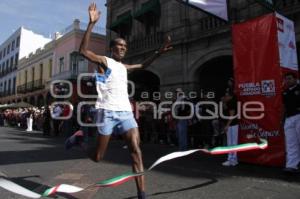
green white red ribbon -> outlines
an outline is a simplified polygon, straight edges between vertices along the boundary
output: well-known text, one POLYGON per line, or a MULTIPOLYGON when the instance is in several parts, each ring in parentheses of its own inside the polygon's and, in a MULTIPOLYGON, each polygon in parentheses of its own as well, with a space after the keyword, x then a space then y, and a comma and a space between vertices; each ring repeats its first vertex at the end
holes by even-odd
MULTIPOLYGON (((39 198, 57 194, 58 193, 76 193, 84 190, 88 188, 93 186, 98 187, 112 187, 120 185, 128 181, 128 180, 147 174, 144 172, 140 173, 128 173, 106 180, 95 183, 85 188, 77 187, 72 185, 64 184, 59 185, 48 189, 41 195, 33 192, 10 181, 4 177, 0 177, 0 187, 1 187, 7 190, 15 193, 21 195, 31 198, 39 198)), ((186 156, 196 152, 203 152, 212 155, 217 155, 238 152, 254 150, 263 150, 267 148, 268 144, 267 140, 261 139, 260 138, 261 144, 253 143, 249 143, 232 146, 217 147, 210 149, 196 149, 187 151, 179 152, 175 152, 159 158, 156 162, 152 164, 148 170, 149 171, 158 165, 166 161, 171 160, 177 158, 186 156)))
POLYGON ((198 149, 180 152, 175 152, 162 157, 157 160, 148 170, 150 170, 159 164, 160 164, 163 162, 177 158, 186 156, 196 152, 203 151, 201 152, 207 153, 213 155, 227 154, 228 153, 239 152, 252 150, 261 149, 266 149, 268 145, 268 143, 266 140, 262 139, 260 139, 261 143, 260 144, 254 143, 249 143, 231 146, 220 147, 216 147, 211 149, 198 149))
POLYGON ((0 187, 1 187, 9 191, 17 194, 22 195, 29 198, 40 198, 41 196, 41 195, 31 191, 5 178, 1 176, 0 179, 0 187))
POLYGON ((60 184, 62 185, 58 185, 54 187, 48 189, 41 195, 45 197, 48 196, 56 194, 57 192, 66 193, 76 193, 84 190, 84 188, 82 188, 70 185, 64 184, 60 184))
POLYGON ((117 186, 124 183, 133 178, 144 175, 144 173, 142 172, 140 173, 127 173, 113 178, 96 183, 95 186, 100 187, 112 187, 117 186))
POLYGON ((228 154, 226 153, 239 152, 248 151, 261 149, 263 150, 267 148, 268 147, 268 143, 267 140, 261 139, 260 140, 261 144, 253 143, 247 143, 238 145, 222 147, 216 147, 212 149, 201 149, 199 150, 209 154, 213 155, 228 154))

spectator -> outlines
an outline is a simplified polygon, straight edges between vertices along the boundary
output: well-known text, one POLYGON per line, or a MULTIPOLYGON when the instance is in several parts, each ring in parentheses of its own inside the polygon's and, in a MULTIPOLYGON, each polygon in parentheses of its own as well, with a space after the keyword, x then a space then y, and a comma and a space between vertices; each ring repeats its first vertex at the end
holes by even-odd
MULTIPOLYGON (((186 119, 177 119, 176 128, 176 133, 178 138, 179 150, 183 151, 187 149, 188 145, 187 140, 188 122, 188 120, 186 119)), ((180 104, 176 106, 176 115, 182 117, 188 116, 190 112, 190 108, 188 105, 184 104, 180 104)), ((177 88, 176 91, 176 97, 177 95, 176 103, 180 103, 185 102, 187 101, 186 97, 185 97, 182 89, 181 88, 177 88)))
POLYGON ((59 120, 59 116, 60 118, 63 112, 63 110, 60 105, 57 104, 53 109, 53 113, 52 116, 53 122, 54 134, 56 137, 59 136, 60 133, 59 130, 61 120, 59 120))
MULTIPOLYGON (((225 116, 229 116, 229 118, 226 123, 224 128, 224 132, 226 132, 227 138, 227 145, 230 146, 237 145, 238 143, 238 120, 236 115, 237 111, 237 100, 236 96, 232 93, 226 93, 223 99, 224 105, 224 114, 225 116)), ((237 153, 235 152, 233 153, 229 153, 228 156, 227 161, 223 162, 222 165, 225 166, 236 166, 238 163, 237 153)))
POLYGON ((43 135, 45 136, 49 136, 50 134, 51 127, 50 122, 51 119, 50 108, 47 106, 43 114, 44 119, 43 128, 43 135))
POLYGON ((285 83, 287 88, 283 94, 283 98, 285 111, 285 122, 284 126, 286 146, 286 159, 285 172, 299 172, 300 154, 300 86, 297 82, 296 74, 291 73, 287 73, 285 76, 285 83))
POLYGON ((26 113, 27 127, 26 131, 28 132, 31 132, 32 131, 33 121, 33 111, 32 110, 28 110, 27 115, 26 113))

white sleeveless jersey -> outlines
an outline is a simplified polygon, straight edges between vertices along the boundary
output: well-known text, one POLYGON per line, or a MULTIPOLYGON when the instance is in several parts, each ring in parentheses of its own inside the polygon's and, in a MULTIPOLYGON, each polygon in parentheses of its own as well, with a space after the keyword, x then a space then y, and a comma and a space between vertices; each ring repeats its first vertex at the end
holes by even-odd
POLYGON ((104 75, 96 73, 96 87, 98 96, 95 107, 97 109, 103 109, 115 111, 132 111, 132 107, 131 107, 128 95, 127 69, 126 69, 125 65, 120 62, 118 62, 111 58, 105 57, 107 61, 107 69, 104 75))

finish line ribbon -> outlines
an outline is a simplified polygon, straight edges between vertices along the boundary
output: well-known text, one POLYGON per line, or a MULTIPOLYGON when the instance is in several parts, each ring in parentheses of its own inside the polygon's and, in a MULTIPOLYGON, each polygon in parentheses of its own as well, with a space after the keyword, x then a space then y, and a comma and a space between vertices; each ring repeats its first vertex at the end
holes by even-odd
POLYGON ((199 151, 212 155, 218 155, 230 153, 234 152, 238 152, 254 150, 259 149, 265 149, 268 147, 268 143, 267 140, 261 139, 260 138, 261 143, 260 144, 254 143, 249 143, 231 146, 220 147, 216 147, 211 149, 198 149, 180 152, 175 152, 162 157, 157 160, 148 170, 150 170, 159 164, 160 164, 163 162, 177 158, 186 156, 199 151))
POLYGON ((41 196, 41 195, 31 191, 13 182, 8 180, 1 176, 0 179, 0 187, 1 187, 7 190, 17 194, 25 196, 29 198, 40 198, 41 196))
MULTIPOLYGON (((0 176, 0 187, 17 194, 25 196, 29 198, 38 198, 45 197, 59 193, 76 193, 82 191, 91 187, 112 187, 120 185, 128 181, 129 180, 139 176, 145 175, 145 172, 138 173, 134 173, 130 172, 107 180, 102 181, 92 184, 85 188, 78 187, 66 184, 57 185, 57 186, 47 189, 43 194, 39 194, 25 188, 15 183, 10 181, 6 178, 0 176)), ((267 148, 268 144, 267 140, 261 139, 259 144, 255 143, 249 143, 231 146, 220 147, 216 147, 211 149, 196 149, 187 151, 179 152, 174 152, 170 154, 164 156, 160 158, 149 167, 148 171, 152 170, 156 166, 166 161, 174 159, 181 157, 187 156, 196 152, 203 152, 212 155, 229 154, 227 153, 255 150, 263 150, 267 148)))

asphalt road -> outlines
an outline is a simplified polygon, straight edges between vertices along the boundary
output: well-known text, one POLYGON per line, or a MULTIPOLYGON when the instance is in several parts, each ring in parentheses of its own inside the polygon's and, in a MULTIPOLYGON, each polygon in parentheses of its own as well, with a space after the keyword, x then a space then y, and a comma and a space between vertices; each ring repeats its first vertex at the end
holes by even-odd
MULTIPOLYGON (((246 164, 240 164, 236 167, 225 168, 220 164, 225 160, 225 156, 210 156, 202 154, 195 154, 190 156, 170 161, 159 166, 146 175, 147 198, 156 199, 245 199, 300 199, 300 174, 288 175, 283 173, 281 168, 264 167, 246 164)), ((113 140, 110 144, 104 161, 95 164, 78 147, 68 151, 64 151, 64 138, 43 137, 40 132, 28 133, 22 130, 2 127, 0 131, 0 175, 6 175, 10 180, 41 194, 48 187, 63 183, 84 187, 92 183, 103 180, 131 171, 129 155, 127 149, 123 149, 124 142, 113 140)), ((92 188, 76 194, 70 195, 59 194, 53 198, 86 199, 125 199, 136 198, 136 189, 133 180, 117 187, 100 189, 92 188)), ((176 151, 176 148, 164 145, 146 144, 142 146, 145 166, 149 167, 156 159, 168 153, 176 151)), ((0 188, 0 199, 18 199, 25 198, 0 188)))

